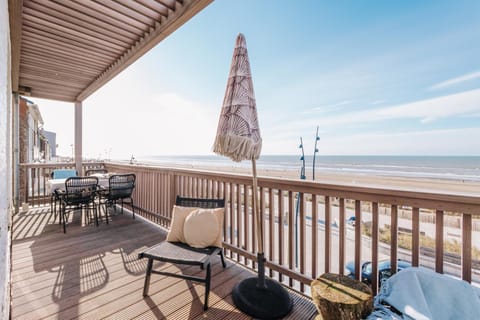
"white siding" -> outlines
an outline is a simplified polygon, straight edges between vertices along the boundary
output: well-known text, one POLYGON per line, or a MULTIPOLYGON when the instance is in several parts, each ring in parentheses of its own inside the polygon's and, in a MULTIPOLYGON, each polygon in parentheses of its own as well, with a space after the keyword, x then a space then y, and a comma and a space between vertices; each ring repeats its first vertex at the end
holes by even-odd
POLYGON ((10 240, 9 219, 11 204, 11 148, 10 144, 11 126, 11 108, 12 104, 11 97, 11 71, 9 25, 8 6, 8 0, 0 0, 0 30, 3 30, 0 34, 0 319, 9 319, 9 301, 10 255, 9 244, 10 240))

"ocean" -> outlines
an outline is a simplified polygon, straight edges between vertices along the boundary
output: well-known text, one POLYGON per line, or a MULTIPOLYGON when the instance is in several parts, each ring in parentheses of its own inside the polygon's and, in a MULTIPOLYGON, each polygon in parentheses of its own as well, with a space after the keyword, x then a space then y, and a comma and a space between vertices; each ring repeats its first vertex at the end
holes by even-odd
MULTIPOLYGON (((317 179, 323 173, 348 173, 364 175, 387 176, 438 179, 448 179, 460 181, 471 181, 480 182, 480 156, 322 156, 317 155, 315 169, 317 179)), ((225 157, 213 155, 206 156, 153 156, 138 158, 138 162, 152 163, 171 166, 178 165, 189 167, 201 166, 216 167, 239 167, 250 168, 251 164, 248 160, 237 163, 225 157)), ((258 169, 289 170, 298 170, 299 176, 302 163, 300 156, 290 155, 262 155, 257 162, 258 169)), ((310 180, 313 166, 313 156, 305 156, 305 167, 310 180)))

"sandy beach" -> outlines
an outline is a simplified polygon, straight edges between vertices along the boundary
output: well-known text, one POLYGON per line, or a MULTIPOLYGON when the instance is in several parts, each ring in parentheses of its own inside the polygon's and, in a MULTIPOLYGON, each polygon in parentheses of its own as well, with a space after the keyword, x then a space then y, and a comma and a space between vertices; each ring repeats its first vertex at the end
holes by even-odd
MULTIPOLYGON (((383 175, 372 175, 349 173, 328 173, 316 170, 316 181, 321 183, 371 187, 376 188, 383 188, 401 190, 416 191, 449 194, 475 196, 480 197, 480 182, 445 179, 435 179, 391 176, 383 175)), ((251 168, 230 166, 211 166, 203 165, 199 166, 191 165, 186 165, 182 166, 177 163, 171 167, 182 167, 192 169, 231 173, 248 174, 252 173, 251 168)), ((299 170, 277 169, 270 169, 258 168, 258 176, 271 177, 276 177, 290 179, 299 179, 299 170)), ((311 170, 306 171, 307 180, 311 180, 312 174, 311 170)))

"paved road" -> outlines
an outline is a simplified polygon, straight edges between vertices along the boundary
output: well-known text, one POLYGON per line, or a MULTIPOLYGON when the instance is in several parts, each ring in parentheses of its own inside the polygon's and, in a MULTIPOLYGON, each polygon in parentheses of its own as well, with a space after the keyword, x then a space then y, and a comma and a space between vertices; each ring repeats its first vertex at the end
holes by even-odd
MULTIPOLYGON (((333 225, 331 229, 330 272, 338 272, 340 271, 339 262, 339 247, 338 228, 333 225)), ((324 264, 325 249, 324 242, 324 227, 321 215, 318 220, 322 221, 318 224, 317 267, 317 274, 321 274, 325 271, 324 264)), ((311 273, 312 261, 311 219, 307 215, 306 226, 306 252, 304 268, 309 275, 311 273)), ((354 260, 355 245, 354 236, 354 227, 347 225, 346 243, 345 262, 354 260)), ((363 261, 371 261, 371 238, 363 235, 362 240, 361 256, 363 261)), ((461 277, 461 267, 452 263, 444 262, 444 273, 457 277, 461 277)), ((390 255, 390 246, 380 242, 379 247, 379 260, 389 259, 390 255)), ((435 259, 421 254, 420 259, 420 265, 434 270, 435 266, 435 259)), ((398 251, 398 257, 411 262, 411 251, 399 248, 398 251)), ((432 231, 428 229, 435 229, 435 225, 426 223, 421 223, 421 230, 427 234, 432 231)), ((338 207, 332 206, 331 217, 332 222, 338 221, 338 207)), ((480 270, 473 270, 472 281, 480 284, 480 270)), ((380 225, 389 224, 391 218, 384 215, 380 215, 380 225)), ((411 221, 404 219, 399 219, 399 226, 411 227, 411 221)), ((285 238, 284 243, 284 257, 288 252, 288 242, 285 238)), ((371 213, 363 213, 364 221, 371 217, 371 213)), ((311 212, 311 203, 307 202, 306 208, 306 212, 311 212)), ((318 213, 324 213, 323 204, 319 204, 318 213)), ((347 208, 346 213, 346 217, 353 215, 353 211, 347 208)), ((266 235, 265 251, 268 252, 268 238, 266 235)), ((288 226, 284 226, 284 235, 288 235, 288 226)), ((458 230, 451 231, 447 230, 452 228, 445 228, 444 232, 458 232, 458 230)), ((274 240, 274 243, 279 243, 277 235, 274 240)), ((274 251, 274 257, 278 257, 278 252, 274 251)), ((278 224, 275 222, 275 230, 278 230, 278 224)), ((268 234, 268 227, 265 232, 268 234)))

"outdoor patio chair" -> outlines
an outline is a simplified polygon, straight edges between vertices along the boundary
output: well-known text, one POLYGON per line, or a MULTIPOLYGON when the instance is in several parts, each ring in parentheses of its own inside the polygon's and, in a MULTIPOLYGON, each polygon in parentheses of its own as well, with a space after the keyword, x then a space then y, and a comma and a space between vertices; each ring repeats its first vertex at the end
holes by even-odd
POLYGON ((100 199, 100 205, 104 206, 106 221, 108 225, 108 206, 114 207, 119 200, 121 204, 121 212, 123 215, 123 209, 125 200, 129 200, 128 201, 132 208, 132 218, 135 219, 135 215, 134 202, 132 196, 133 191, 135 187, 136 176, 132 173, 127 174, 119 174, 113 175, 109 177, 109 184, 108 189, 102 189, 99 191, 100 199))
POLYGON ((101 168, 97 168, 95 169, 90 169, 86 171, 85 175, 88 176, 95 174, 107 174, 109 170, 101 168))
POLYGON ((65 182, 65 190, 59 190, 57 194, 60 200, 60 206, 61 212, 60 217, 61 223, 63 219, 63 230, 66 234, 67 213, 79 209, 85 209, 89 220, 90 218, 90 211, 93 211, 96 225, 98 226, 97 206, 95 202, 98 186, 98 178, 94 177, 70 177, 65 182))
MULTIPOLYGON (((76 170, 72 169, 56 169, 52 171, 50 175, 51 179, 66 179, 72 177, 74 177, 78 175, 76 170)), ((50 211, 54 213, 54 221, 56 220, 57 214, 57 203, 58 205, 60 200, 56 190, 55 190, 51 192, 50 201, 50 211)))
MULTIPOLYGON (((226 266, 222 247, 211 246, 204 248, 195 248, 184 243, 163 241, 139 254, 139 259, 144 258, 148 258, 143 294, 144 297, 148 295, 151 275, 152 273, 180 278, 188 280, 200 282, 205 284, 205 291, 204 310, 208 310, 208 300, 210 288, 211 274, 211 257, 219 255, 224 269, 226 266), (195 276, 152 270, 153 260, 183 265, 199 266, 202 270, 206 269, 205 278, 195 276)), ((224 199, 201 199, 185 198, 177 196, 175 205, 185 207, 210 208, 225 208, 225 203, 224 199)))

